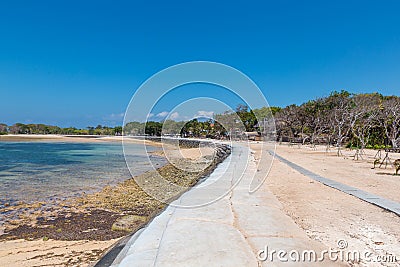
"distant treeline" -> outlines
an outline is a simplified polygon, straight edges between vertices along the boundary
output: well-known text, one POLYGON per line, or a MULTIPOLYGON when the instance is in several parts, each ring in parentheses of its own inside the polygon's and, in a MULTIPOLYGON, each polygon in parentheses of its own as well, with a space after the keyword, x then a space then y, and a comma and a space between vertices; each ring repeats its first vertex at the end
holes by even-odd
POLYGON ((204 120, 194 119, 187 121, 180 121, 168 120, 159 122, 155 121, 142 122, 130 122, 126 124, 123 130, 125 135, 148 135, 153 136, 168 135, 186 137, 226 138, 233 134, 244 136, 244 132, 261 131, 256 118, 264 118, 281 110, 281 108, 276 107, 268 108, 264 107, 259 109, 250 110, 246 105, 238 105, 235 111, 231 112, 225 112, 221 114, 215 114, 213 119, 204 120))
POLYGON ((274 134, 277 140, 315 144, 320 143, 333 144, 339 147, 344 145, 362 147, 376 147, 391 146, 396 148, 400 147, 400 98, 396 96, 384 96, 378 93, 366 94, 352 94, 343 90, 340 92, 334 91, 327 97, 315 99, 299 105, 290 105, 284 108, 276 107, 255 109, 251 110, 245 105, 238 105, 235 111, 221 114, 215 114, 213 119, 205 120, 176 121, 168 120, 159 122, 155 121, 141 122, 129 122, 123 127, 110 127, 98 125, 97 127, 87 127, 87 129, 63 128, 41 124, 24 124, 18 123, 11 126, 0 124, 0 134, 60 134, 119 135, 123 133, 127 135, 144 135, 159 136, 163 134, 186 137, 199 137, 222 138, 245 133, 257 131, 261 134, 274 134), (272 133, 271 126, 267 132, 266 122, 270 122, 274 116, 276 131, 272 133))
POLYGON ((9 134, 50 134, 73 135, 122 135, 122 126, 111 127, 99 125, 95 127, 90 127, 90 126, 85 129, 80 129, 73 127, 64 128, 56 126, 41 124, 29 124, 17 123, 13 125, 9 126, 3 123, 0 123, 0 135, 9 134))
POLYGON ((329 96, 311 100, 300 105, 290 105, 284 108, 275 107, 250 110, 247 106, 239 105, 235 112, 228 112, 214 115, 214 119, 202 122, 195 119, 188 122, 178 122, 170 120, 163 122, 147 122, 146 124, 137 122, 128 123, 124 129, 125 134, 140 134, 155 135, 166 134, 186 136, 218 138, 245 132, 259 131, 260 135, 267 134, 265 121, 269 121, 273 114, 276 130, 274 134, 278 140, 301 143, 320 144, 330 144, 340 147, 345 145, 354 147, 365 148, 400 147, 400 98, 396 96, 384 96, 378 93, 366 94, 353 94, 343 90, 339 92, 334 91, 329 96), (241 120, 240 126, 236 121, 241 120))

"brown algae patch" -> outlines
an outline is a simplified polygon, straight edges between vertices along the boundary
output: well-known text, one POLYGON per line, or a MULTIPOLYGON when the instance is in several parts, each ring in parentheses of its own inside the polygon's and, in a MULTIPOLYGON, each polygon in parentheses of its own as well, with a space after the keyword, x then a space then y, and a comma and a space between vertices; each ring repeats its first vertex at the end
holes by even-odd
POLYGON ((99 192, 47 203, 39 202, 30 204, 22 203, 12 206, 1 208, 0 213, 3 222, 4 234, 0 236, 0 240, 13 240, 20 239, 33 240, 38 239, 49 240, 110 240, 124 236, 141 228, 158 213, 165 208, 166 204, 176 198, 190 187, 196 184, 199 180, 212 172, 218 164, 229 155, 230 149, 226 146, 218 146, 218 156, 211 159, 208 155, 196 159, 182 158, 174 161, 174 165, 168 164, 154 171, 150 171, 129 179, 114 186, 106 186, 99 192), (170 183, 158 183, 156 177, 161 176, 170 183), (146 185, 146 190, 150 192, 151 196, 141 189, 138 183, 146 185), (206 161, 207 168, 198 168, 203 166, 206 161), (151 197, 156 195, 159 200, 151 197))

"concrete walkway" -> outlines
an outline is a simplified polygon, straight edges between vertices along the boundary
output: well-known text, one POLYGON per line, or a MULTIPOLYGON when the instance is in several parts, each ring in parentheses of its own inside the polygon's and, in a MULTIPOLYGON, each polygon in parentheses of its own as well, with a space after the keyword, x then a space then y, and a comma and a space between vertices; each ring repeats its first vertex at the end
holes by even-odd
POLYGON ((384 198, 374 194, 372 194, 354 187, 349 186, 345 184, 323 177, 308 170, 280 156, 275 154, 276 158, 277 158, 281 161, 302 174, 310 178, 323 184, 336 189, 347 194, 354 196, 362 200, 375 205, 384 209, 392 212, 399 216, 400 216, 400 203, 384 198))
POLYGON ((112 266, 241 266, 345 266, 338 263, 333 263, 327 259, 323 262, 294 262, 286 255, 288 262, 279 261, 275 252, 272 263, 270 257, 265 261, 259 260, 257 254, 264 258, 266 253, 258 253, 268 247, 269 257, 272 250, 284 250, 288 252, 296 249, 300 254, 305 250, 314 250, 318 252, 326 248, 319 243, 308 238, 304 231, 299 228, 283 211, 280 203, 264 184, 259 190, 252 194, 248 194, 248 188, 254 173, 257 172, 257 167, 247 147, 236 145, 233 149, 231 156, 220 165, 207 180, 192 189, 183 195, 157 217, 145 228, 135 234, 117 257, 112 266), (195 208, 183 208, 175 206, 193 206, 208 202, 226 193, 220 200, 195 208), (233 190, 229 190, 235 182, 239 182, 233 190), (245 170, 241 179, 240 169, 245 170))

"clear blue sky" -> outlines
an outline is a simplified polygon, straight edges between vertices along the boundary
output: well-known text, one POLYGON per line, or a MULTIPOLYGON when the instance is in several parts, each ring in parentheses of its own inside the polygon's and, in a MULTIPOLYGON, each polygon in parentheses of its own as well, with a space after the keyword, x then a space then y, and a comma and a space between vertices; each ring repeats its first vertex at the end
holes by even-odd
POLYGON ((0 1, 0 122, 42 123, 83 127, 100 124, 121 124, 121 116, 136 88, 150 76, 168 66, 187 61, 206 60, 219 62, 230 65, 242 71, 255 81, 265 93, 271 105, 283 106, 326 95, 333 90, 347 89, 352 92, 369 92, 378 91, 384 94, 400 94, 400 1, 176 1, 38 1, 0 1))

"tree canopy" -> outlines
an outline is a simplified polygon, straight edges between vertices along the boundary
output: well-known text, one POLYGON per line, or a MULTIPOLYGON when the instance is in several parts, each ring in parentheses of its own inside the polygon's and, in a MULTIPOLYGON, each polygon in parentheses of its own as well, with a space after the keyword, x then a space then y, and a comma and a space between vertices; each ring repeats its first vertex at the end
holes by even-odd
POLYGON ((333 91, 329 96, 310 100, 300 105, 291 104, 285 107, 264 107, 251 110, 248 106, 241 104, 233 111, 229 111, 214 115, 213 119, 203 120, 193 119, 189 121, 179 121, 169 120, 163 121, 129 122, 123 126, 111 127, 99 125, 95 127, 90 126, 85 129, 78 129, 74 127, 63 128, 44 124, 27 124, 17 123, 10 126, 0 122, 0 134, 48 134, 85 135, 89 134, 100 135, 147 135, 154 136, 167 135, 187 137, 201 137, 224 138, 234 134, 256 131, 263 132, 261 125, 257 120, 274 117, 277 135, 278 139, 290 141, 296 140, 300 142, 334 144, 338 146, 346 145, 363 147, 372 147, 391 146, 396 148, 400 146, 400 98, 396 96, 384 96, 378 93, 366 94, 354 94, 344 90, 340 91, 333 91))

